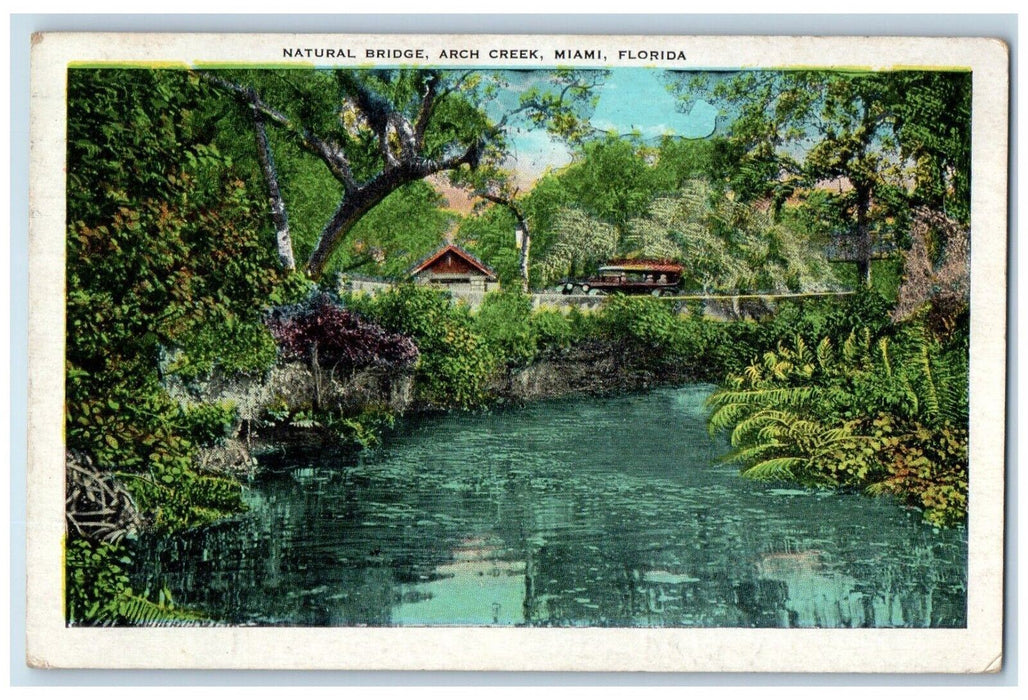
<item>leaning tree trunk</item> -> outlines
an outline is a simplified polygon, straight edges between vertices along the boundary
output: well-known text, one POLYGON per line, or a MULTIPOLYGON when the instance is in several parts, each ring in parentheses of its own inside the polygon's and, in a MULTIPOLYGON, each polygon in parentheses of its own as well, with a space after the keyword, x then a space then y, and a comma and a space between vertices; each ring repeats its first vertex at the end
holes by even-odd
POLYGON ((294 267, 287 220, 264 127, 264 120, 268 119, 282 127, 306 150, 322 160, 333 176, 343 187, 343 198, 324 229, 306 265, 306 272, 316 281, 321 278, 331 256, 360 218, 399 187, 437 173, 456 169, 462 166, 476 167, 489 140, 500 133, 506 117, 470 144, 454 141, 451 146, 462 146, 464 152, 441 159, 429 158, 426 153, 425 136, 438 95, 440 73, 426 72, 418 115, 413 122, 399 110, 382 98, 347 71, 336 71, 335 77, 347 99, 351 99, 376 137, 383 167, 377 176, 366 182, 358 182, 345 149, 341 144, 321 138, 310 128, 264 102, 255 89, 237 84, 213 73, 199 72, 202 78, 219 87, 230 91, 254 111, 261 162, 269 188, 278 236, 280 257, 287 268, 294 267))
POLYGON ((350 231, 365 214, 381 202, 393 191, 418 178, 406 176, 402 171, 395 170, 384 174, 344 198, 324 227, 318 241, 307 263, 307 273, 315 281, 320 279, 332 255, 350 231))
POLYGON ((267 136, 263 112, 255 108, 253 110, 258 158, 268 189, 268 196, 273 222, 275 226, 277 247, 280 262, 283 268, 288 271, 295 270, 295 261, 286 208, 279 185, 272 151, 267 136))

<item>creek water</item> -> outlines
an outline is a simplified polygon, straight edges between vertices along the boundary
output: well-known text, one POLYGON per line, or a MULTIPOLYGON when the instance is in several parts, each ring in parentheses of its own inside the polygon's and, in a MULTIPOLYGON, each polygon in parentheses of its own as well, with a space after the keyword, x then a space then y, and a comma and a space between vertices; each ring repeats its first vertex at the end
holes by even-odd
POLYGON ((491 412, 421 417, 404 421, 381 449, 356 460, 322 454, 291 457, 280 471, 262 476, 247 488, 248 513, 168 540, 143 541, 139 585, 169 585, 179 604, 198 607, 229 624, 322 626, 371 625, 688 626, 715 627, 962 627, 966 619, 966 530, 935 530, 895 500, 753 482, 741 478, 736 467, 718 463, 727 446, 707 435, 703 405, 712 387, 694 386, 615 397, 562 400, 491 412))

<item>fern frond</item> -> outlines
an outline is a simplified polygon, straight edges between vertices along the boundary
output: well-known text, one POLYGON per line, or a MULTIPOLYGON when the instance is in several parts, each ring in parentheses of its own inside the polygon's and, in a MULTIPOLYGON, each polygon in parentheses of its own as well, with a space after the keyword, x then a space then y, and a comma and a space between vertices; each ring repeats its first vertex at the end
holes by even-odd
POLYGON ((893 372, 889 355, 889 339, 886 337, 882 337, 878 343, 879 350, 881 359, 886 371, 886 376, 892 377, 893 372))
POLYGON ((708 419, 708 433, 712 436, 727 430, 737 423, 740 419, 753 409, 752 405, 744 403, 726 403, 717 407, 710 415, 708 419))
POLYGON ((807 364, 812 359, 809 348, 804 341, 802 336, 797 335, 795 341, 795 364, 807 364))
POLYGON ((918 354, 918 359, 919 365, 925 385, 925 409, 931 417, 937 417, 940 412, 940 405, 938 393, 937 393, 927 346, 922 345, 918 354))
POLYGON ((819 342, 816 351, 816 356, 819 367, 825 371, 834 361, 834 350, 830 338, 826 337, 819 342))
POLYGON ((797 387, 775 387, 761 388, 737 391, 717 391, 708 400, 708 405, 717 411, 720 407, 731 404, 744 404, 762 407, 791 407, 807 405, 819 397, 820 388, 811 386, 799 386, 797 387))
POLYGON ((790 480, 794 479, 794 470, 801 468, 807 461, 796 457, 778 457, 760 462, 742 471, 742 476, 750 479, 763 481, 790 480))
POLYGON ((734 450, 720 459, 721 463, 746 465, 756 463, 765 459, 768 455, 779 456, 785 447, 783 443, 775 441, 753 445, 742 449, 734 450))
POLYGON ((738 422, 731 435, 731 442, 733 446, 744 444, 748 438, 755 435, 762 441, 776 436, 781 432, 788 432, 793 424, 797 419, 795 415, 789 412, 765 409, 749 416, 738 422))
POLYGON ((774 377, 780 381, 785 381, 793 369, 793 365, 790 361, 784 360, 775 365, 771 370, 774 377))
POLYGON ((115 608, 107 615, 98 617, 93 623, 103 626, 126 625, 144 627, 193 626, 210 624, 210 620, 199 612, 175 606, 168 591, 162 591, 156 602, 143 595, 134 594, 130 591, 125 591, 118 596, 115 608))
POLYGON ((852 330, 843 344, 843 359, 848 363, 853 363, 857 358, 858 348, 855 334, 855 330, 852 330))
POLYGON ((917 391, 910 381, 909 377, 904 374, 901 378, 901 386, 903 390, 903 399, 911 406, 913 415, 918 415, 920 408, 920 402, 917 391))

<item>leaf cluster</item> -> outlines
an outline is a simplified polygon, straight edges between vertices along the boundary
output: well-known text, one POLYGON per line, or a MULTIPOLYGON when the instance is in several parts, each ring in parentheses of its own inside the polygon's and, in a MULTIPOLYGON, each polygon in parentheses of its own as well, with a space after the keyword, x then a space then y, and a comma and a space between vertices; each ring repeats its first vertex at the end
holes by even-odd
POLYGON ((306 302, 290 307, 277 308, 272 313, 267 323, 285 359, 309 361, 346 373, 371 367, 403 371, 416 365, 419 357, 418 349, 410 338, 404 335, 385 331, 381 326, 368 321, 358 314, 335 303, 326 295, 319 295, 306 302))
POLYGON ((846 336, 827 335, 811 346, 798 333, 789 344, 783 342, 738 373, 729 376, 723 386, 711 396, 709 424, 712 433, 727 432, 733 449, 727 460, 741 465, 743 474, 752 478, 797 481, 805 485, 856 488, 874 493, 894 493, 925 510, 925 518, 934 523, 955 524, 966 516, 966 430, 968 415, 968 370, 966 353, 957 345, 938 340, 921 323, 913 322, 875 331, 866 326, 852 328, 846 336))
POLYGON ((81 539, 69 541, 65 548, 65 618, 69 624, 81 626, 110 626, 121 625, 144 626, 184 626, 204 624, 208 619, 196 611, 176 605, 169 590, 165 587, 153 595, 148 591, 136 592, 132 589, 130 574, 133 564, 129 547, 104 542, 94 543, 81 539))
POLYGON ((498 366, 498 359, 482 336, 476 331, 472 317, 466 306, 452 303, 447 293, 412 284, 398 286, 373 297, 350 297, 344 300, 347 305, 391 332, 400 333, 412 339, 420 352, 420 360, 415 369, 415 384, 418 398, 429 406, 445 409, 453 408, 468 409, 483 404, 488 398, 488 383, 498 366))

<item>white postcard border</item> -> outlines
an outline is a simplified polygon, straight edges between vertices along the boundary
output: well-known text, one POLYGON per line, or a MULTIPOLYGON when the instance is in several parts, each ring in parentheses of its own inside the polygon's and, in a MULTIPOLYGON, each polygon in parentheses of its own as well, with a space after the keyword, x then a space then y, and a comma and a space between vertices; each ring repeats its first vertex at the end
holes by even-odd
MULTIPOLYGON (((1002 659, 1003 505, 1004 476, 1008 54, 1004 43, 985 39, 805 37, 696 37, 400 35, 94 34, 58 33, 34 36, 31 73, 29 402, 27 650, 30 664, 45 668, 451 669, 455 670, 981 672, 998 671, 1002 659), (425 50, 433 65, 467 65, 437 58, 442 48, 480 47, 475 67, 552 68, 556 49, 603 49, 603 62, 561 59, 560 64, 584 67, 656 65, 669 68, 844 67, 882 69, 904 67, 970 67, 973 72, 972 198, 971 449, 967 628, 959 630, 844 630, 383 628, 82 629, 65 627, 61 606, 64 521, 63 475, 64 265, 64 145, 66 69, 70 63, 271 64, 366 66, 369 58, 283 57, 284 47, 425 50), (490 59, 488 50, 538 50, 543 58, 490 59), (620 51, 668 52, 651 61, 625 57, 620 51)), ((415 63, 402 56, 390 63, 415 63)))

